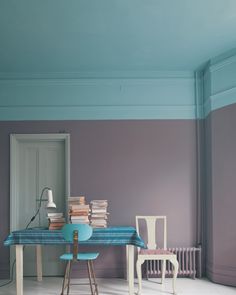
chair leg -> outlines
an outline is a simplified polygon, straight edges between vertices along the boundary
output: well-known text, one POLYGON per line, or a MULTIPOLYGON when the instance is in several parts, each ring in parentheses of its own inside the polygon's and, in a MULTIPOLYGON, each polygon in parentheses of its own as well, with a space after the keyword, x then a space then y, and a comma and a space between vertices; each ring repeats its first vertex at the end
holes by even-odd
POLYGON ((92 295, 94 295, 92 281, 91 273, 91 269, 89 260, 88 259, 87 264, 88 274, 90 286, 91 292, 92 295))
POLYGON ((67 294, 68 295, 69 295, 70 286, 70 282, 71 274, 72 261, 69 261, 68 277, 67 294))
POLYGON ((142 272, 141 268, 143 261, 142 261, 138 259, 136 263, 136 267, 138 282, 138 294, 140 295, 142 292, 142 272))
POLYGON ((149 277, 149 273, 148 269, 149 265, 149 261, 147 259, 146 264, 146 278, 148 281, 149 277))
POLYGON ((172 264, 174 268, 173 275, 173 279, 172 283, 173 289, 173 294, 177 295, 175 294, 177 294, 176 289, 176 280, 178 272, 179 264, 176 258, 172 259, 170 261, 172 264))
POLYGON ((94 270, 94 266, 93 261, 90 261, 91 272, 92 274, 93 281, 95 288, 95 294, 98 295, 99 293, 98 294, 98 289, 97 285, 96 278, 94 270))
POLYGON ((163 287, 164 285, 165 280, 166 266, 166 260, 162 260, 162 274, 161 283, 163 287))
POLYGON ((68 278, 69 263, 69 260, 66 265, 65 274, 64 275, 62 288, 61 295, 64 295, 64 290, 66 286, 66 281, 68 278))

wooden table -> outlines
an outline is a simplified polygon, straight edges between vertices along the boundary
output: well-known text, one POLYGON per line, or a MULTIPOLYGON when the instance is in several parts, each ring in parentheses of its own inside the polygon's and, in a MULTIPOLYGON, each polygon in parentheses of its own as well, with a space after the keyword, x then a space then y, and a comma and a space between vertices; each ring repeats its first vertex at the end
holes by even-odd
MULTIPOLYGON (((23 295, 23 247, 26 245, 31 245, 36 246, 36 250, 37 280, 42 280, 41 245, 68 245, 68 242, 65 241, 60 230, 41 230, 29 229, 25 230, 13 231, 4 242, 5 246, 15 245, 16 257, 16 295, 23 295)), ((135 228, 131 227, 124 226, 120 227, 94 228, 92 237, 88 240, 84 242, 79 243, 85 245, 122 246, 126 246, 126 264, 129 295, 134 294, 134 247, 146 248, 144 241, 138 236, 135 228)))

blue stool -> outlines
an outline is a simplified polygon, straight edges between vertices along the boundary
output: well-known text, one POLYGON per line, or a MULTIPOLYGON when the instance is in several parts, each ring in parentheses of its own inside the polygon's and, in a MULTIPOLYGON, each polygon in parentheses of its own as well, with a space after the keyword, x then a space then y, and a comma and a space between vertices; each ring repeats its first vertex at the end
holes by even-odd
MULTIPOLYGON (((92 235, 92 227, 86 224, 65 224, 62 229, 63 236, 65 240, 73 244, 73 253, 68 253, 61 255, 59 259, 67 261, 67 264, 63 281, 62 290, 61 295, 63 295, 66 287, 67 287, 67 295, 69 294, 70 284, 71 268, 73 262, 82 261, 86 261, 87 265, 89 280, 90 287, 92 295, 98 295, 98 291, 95 274, 94 272, 93 261, 98 257, 99 253, 78 253, 78 249, 79 241, 85 241, 89 239, 92 235)), ((75 285, 80 285, 78 284, 72 284, 75 285)))

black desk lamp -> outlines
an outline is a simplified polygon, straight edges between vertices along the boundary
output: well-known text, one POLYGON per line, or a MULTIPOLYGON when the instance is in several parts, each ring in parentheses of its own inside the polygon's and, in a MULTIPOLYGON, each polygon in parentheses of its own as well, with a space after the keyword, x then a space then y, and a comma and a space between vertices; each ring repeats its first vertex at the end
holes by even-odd
POLYGON ((56 205, 53 200, 53 196, 51 188, 47 187, 44 187, 41 192, 41 194, 39 200, 39 205, 37 210, 33 217, 32 217, 26 227, 27 230, 29 226, 32 222, 33 222, 39 213, 40 209, 42 205, 42 201, 47 201, 47 202, 46 208, 56 208, 56 205), (47 192, 47 199, 43 199, 43 195, 46 190, 47 192))

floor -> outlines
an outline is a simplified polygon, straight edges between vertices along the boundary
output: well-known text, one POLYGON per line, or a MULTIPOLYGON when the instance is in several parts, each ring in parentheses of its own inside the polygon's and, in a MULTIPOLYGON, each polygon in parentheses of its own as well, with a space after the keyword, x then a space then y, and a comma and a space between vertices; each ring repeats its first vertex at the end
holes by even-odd
MULTIPOLYGON (((177 281, 177 289, 178 295, 236 295, 236 288, 224 286, 212 283, 205 279, 198 279, 194 280, 190 279, 179 278, 177 281)), ((38 282, 33 278, 24 278, 24 295, 58 295, 60 294, 62 279, 60 278, 44 278, 43 282, 38 282)), ((117 295, 128 294, 127 281, 120 279, 98 279, 100 295, 117 295)), ((171 279, 166 279, 165 289, 161 293, 161 287, 157 280, 147 281, 143 280, 143 295, 166 295, 171 294, 171 279)), ((11 283, 13 284, 0 288, 0 295, 15 295, 15 284, 11 283)), ((83 288, 78 291, 78 286, 72 286, 70 294, 72 295, 74 294, 83 295, 90 294, 89 291, 88 286, 80 286, 83 288)), ((137 289, 137 285, 135 283, 135 289, 137 289)), ((0 281, 1 285, 4 281, 0 281)), ((71 280, 74 282, 76 280, 71 280)))

